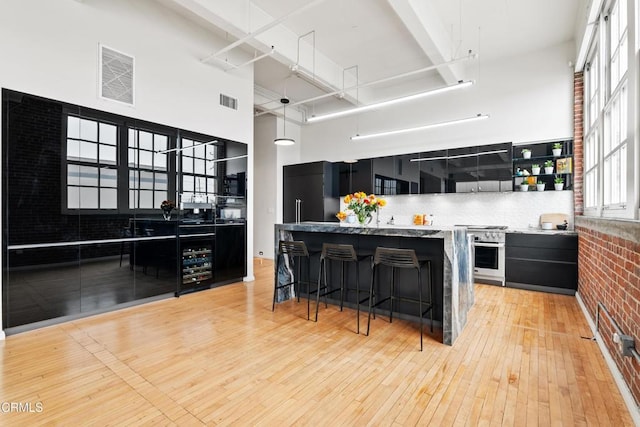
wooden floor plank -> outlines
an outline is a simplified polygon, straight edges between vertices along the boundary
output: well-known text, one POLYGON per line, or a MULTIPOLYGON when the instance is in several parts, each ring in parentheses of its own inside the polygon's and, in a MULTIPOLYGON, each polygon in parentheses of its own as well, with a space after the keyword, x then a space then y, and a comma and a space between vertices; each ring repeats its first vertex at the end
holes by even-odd
MULTIPOLYGON (((281 302, 272 313, 273 263, 265 261, 255 262, 255 282, 234 284, 10 336, 0 344, 0 394, 5 402, 42 402, 42 413, 0 413, 0 425, 26 425, 49 424, 82 425, 404 425, 633 425, 596 343, 580 337, 591 334, 575 298, 476 284, 476 304, 469 313, 467 326, 452 348, 439 343, 442 331, 424 334, 424 351, 419 352, 418 325, 397 319, 392 324, 382 315, 373 320, 370 337, 355 333, 355 310, 321 306, 318 323, 306 320, 306 300, 281 302)), ((364 333, 367 318, 363 313, 361 327, 364 333)))

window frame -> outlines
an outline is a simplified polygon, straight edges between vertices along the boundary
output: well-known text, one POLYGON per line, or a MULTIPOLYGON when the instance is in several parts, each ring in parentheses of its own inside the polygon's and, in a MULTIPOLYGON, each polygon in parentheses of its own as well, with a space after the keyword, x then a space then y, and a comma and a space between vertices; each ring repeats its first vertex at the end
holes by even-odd
POLYGON ((120 211, 119 189, 120 185, 120 176, 121 172, 118 167, 120 151, 120 129, 121 123, 107 115, 74 109, 70 109, 64 108, 62 116, 62 147, 61 152, 62 162, 60 171, 61 177, 61 210, 63 214, 114 214, 120 211), (69 198, 68 194, 70 186, 82 188, 84 187, 97 188, 98 192, 98 208, 69 207, 69 198), (115 163, 101 163, 99 154, 100 150, 100 144, 114 146, 114 144, 100 143, 100 124, 102 123, 116 127, 116 141, 115 145, 116 153, 116 159, 115 163), (74 117, 80 120, 92 121, 98 123, 97 127, 98 131, 96 141, 84 140, 81 138, 70 138, 68 125, 70 117, 74 117), (68 159, 68 143, 69 139, 93 143, 97 145, 98 156, 95 162, 81 159, 68 159), (80 167, 92 167, 97 168, 97 175, 98 185, 94 186, 76 185, 69 183, 68 172, 70 165, 76 165, 80 167), (100 208, 101 189, 113 189, 114 187, 116 191, 116 208, 100 208), (105 169, 116 170, 116 183, 115 187, 109 186, 100 187, 100 170, 105 169))
POLYGON ((596 34, 589 47, 588 66, 596 58, 598 76, 594 81, 590 76, 590 69, 586 67, 584 82, 583 146, 584 216, 627 219, 638 219, 640 215, 638 204, 640 200, 640 184, 634 162, 638 148, 638 119, 634 113, 638 111, 637 81, 638 71, 638 41, 636 23, 632 22, 637 14, 637 0, 612 0, 605 2, 598 18, 596 34), (626 26, 620 31, 612 27, 612 13, 619 9, 623 3, 626 8, 626 26), (617 171, 619 175, 613 182, 606 176, 610 159, 615 159, 620 152, 626 153, 619 161, 617 171), (597 117, 593 118, 593 82, 599 85, 598 105, 596 109, 597 117), (618 73, 612 67, 619 66, 616 60, 625 55, 627 68, 618 73), (595 204, 589 202, 593 196, 589 176, 595 173, 595 204), (596 159, 595 164, 589 163, 592 147, 588 146, 595 141, 596 159), (609 199, 616 194, 609 188, 621 188, 620 199, 609 199), (617 42, 611 43, 616 34, 624 34, 624 38, 619 37, 617 42), (621 95, 626 93, 624 102, 620 102, 621 95), (619 51, 624 47, 626 51, 619 51))

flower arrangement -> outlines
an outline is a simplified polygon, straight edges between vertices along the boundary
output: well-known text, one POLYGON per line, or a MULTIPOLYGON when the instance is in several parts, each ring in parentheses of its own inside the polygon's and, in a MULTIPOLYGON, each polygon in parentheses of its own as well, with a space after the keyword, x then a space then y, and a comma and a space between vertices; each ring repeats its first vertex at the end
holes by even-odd
MULTIPOLYGON (((379 208, 386 206, 386 200, 375 196, 374 194, 367 194, 363 192, 357 192, 347 195, 343 200, 346 205, 346 209, 352 211, 356 216, 360 224, 364 224, 371 215, 372 212, 377 212, 379 208)), ((340 211, 335 216, 342 221, 347 217, 347 212, 340 211)))
POLYGON ((175 207, 175 203, 171 200, 165 200, 161 203, 160 208, 164 211, 170 211, 174 209, 175 207))

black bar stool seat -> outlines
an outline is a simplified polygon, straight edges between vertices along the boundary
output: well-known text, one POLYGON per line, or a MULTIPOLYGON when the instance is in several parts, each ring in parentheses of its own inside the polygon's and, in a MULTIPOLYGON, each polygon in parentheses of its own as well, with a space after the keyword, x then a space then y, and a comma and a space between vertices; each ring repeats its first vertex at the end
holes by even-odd
POLYGON ((277 260, 275 272, 275 277, 274 292, 272 306, 272 311, 275 311, 275 305, 278 289, 282 289, 293 285, 298 302, 300 301, 300 289, 302 284, 306 282, 307 288, 307 293, 309 292, 310 282, 310 256, 316 252, 309 252, 306 245, 303 241, 290 241, 280 240, 278 244, 277 260), (292 274, 291 281, 281 284, 279 282, 279 274, 281 262, 284 262, 284 257, 288 257, 296 266, 296 273, 292 274), (301 279, 301 260, 306 258, 307 264, 307 273, 305 282, 301 279))
MULTIPOLYGON (((366 289, 360 289, 359 270, 359 262, 366 259, 371 259, 371 255, 366 255, 358 256, 353 246, 349 244, 339 244, 323 243, 320 259, 320 265, 316 290, 309 293, 316 293, 316 305, 315 320, 317 323, 320 297, 324 297, 325 307, 327 307, 327 301, 326 296, 340 291, 340 311, 343 311, 344 300, 349 291, 354 291, 356 295, 357 327, 357 333, 359 333, 360 313, 360 305, 369 299, 369 297, 360 300, 360 292, 367 292, 366 289), (329 287, 327 279, 327 264, 331 261, 340 262, 340 287, 331 289, 329 287), (356 288, 349 288, 346 275, 345 263, 355 263, 356 269, 356 288), (322 285, 322 279, 324 279, 324 283, 322 285)), ((310 296, 309 294, 308 307, 308 320, 309 314, 310 296)))
POLYGON ((369 333, 371 315, 373 311, 375 317, 375 307, 379 306, 387 301, 390 301, 390 323, 392 322, 394 307, 394 301, 404 301, 418 304, 418 312, 420 324, 420 350, 423 351, 423 318, 429 311, 431 319, 431 332, 433 332, 433 286, 431 262, 429 259, 419 261, 414 249, 405 249, 378 247, 375 252, 372 270, 372 275, 370 289, 369 309, 367 327, 367 336, 369 333), (418 291, 418 298, 398 295, 395 288, 396 268, 405 269, 414 269, 417 273, 417 280, 416 284, 418 291), (380 265, 391 267, 392 278, 391 279, 389 296, 381 300, 374 303, 375 298, 374 289, 375 277, 380 265), (421 269, 424 267, 428 268, 428 288, 429 297, 427 303, 422 300, 422 290, 421 269))

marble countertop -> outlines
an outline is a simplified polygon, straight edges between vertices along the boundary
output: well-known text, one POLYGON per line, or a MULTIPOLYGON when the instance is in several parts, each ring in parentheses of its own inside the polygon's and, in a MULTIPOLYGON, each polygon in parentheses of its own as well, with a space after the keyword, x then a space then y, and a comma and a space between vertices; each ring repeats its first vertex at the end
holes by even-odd
POLYGON ((374 235, 431 238, 443 238, 455 230, 464 230, 464 227, 413 226, 409 225, 392 225, 386 224, 361 226, 356 224, 350 224, 334 222, 303 222, 299 223, 294 223, 276 224, 276 227, 284 230, 293 231, 324 232, 347 234, 374 235))
MULTIPOLYGON (((455 229, 463 229, 466 227, 442 226, 435 225, 431 226, 405 225, 407 224, 394 225, 386 224, 361 226, 357 224, 351 224, 335 222, 309 222, 277 224, 284 229, 294 231, 307 231, 330 232, 345 234, 398 235, 396 236, 425 237, 442 238, 446 232, 451 232, 455 229)), ((507 233, 551 235, 577 235, 576 231, 572 229, 566 230, 544 230, 540 228, 522 227, 524 228, 509 228, 503 231, 507 233)))

